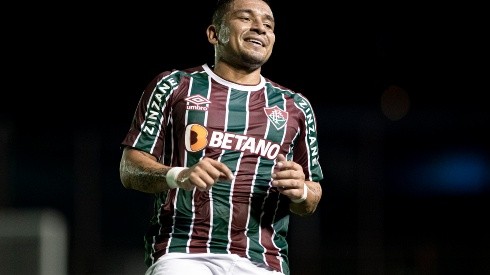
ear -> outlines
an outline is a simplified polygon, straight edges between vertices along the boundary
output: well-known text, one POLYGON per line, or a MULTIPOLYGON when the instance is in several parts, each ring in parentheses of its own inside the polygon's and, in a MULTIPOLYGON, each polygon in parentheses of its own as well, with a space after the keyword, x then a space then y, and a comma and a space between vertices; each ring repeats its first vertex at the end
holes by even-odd
POLYGON ((214 45, 218 44, 218 35, 216 27, 213 25, 209 25, 206 31, 208 39, 209 42, 214 45))

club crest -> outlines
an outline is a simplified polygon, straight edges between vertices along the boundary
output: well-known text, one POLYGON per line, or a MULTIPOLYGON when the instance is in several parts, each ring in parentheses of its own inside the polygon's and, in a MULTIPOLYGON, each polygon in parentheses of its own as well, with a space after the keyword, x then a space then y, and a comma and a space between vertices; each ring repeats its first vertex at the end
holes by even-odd
POLYGON ((267 116, 272 123, 275 127, 278 130, 282 129, 286 124, 288 119, 288 112, 284 111, 277 106, 272 107, 264 108, 264 110, 267 116))

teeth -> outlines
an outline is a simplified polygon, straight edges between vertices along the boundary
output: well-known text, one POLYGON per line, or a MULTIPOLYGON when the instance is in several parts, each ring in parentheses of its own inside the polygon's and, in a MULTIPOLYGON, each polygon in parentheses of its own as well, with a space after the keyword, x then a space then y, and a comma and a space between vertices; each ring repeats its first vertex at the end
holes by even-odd
POLYGON ((251 42, 261 45, 263 44, 260 42, 260 41, 252 39, 247 40, 250 42, 251 42))

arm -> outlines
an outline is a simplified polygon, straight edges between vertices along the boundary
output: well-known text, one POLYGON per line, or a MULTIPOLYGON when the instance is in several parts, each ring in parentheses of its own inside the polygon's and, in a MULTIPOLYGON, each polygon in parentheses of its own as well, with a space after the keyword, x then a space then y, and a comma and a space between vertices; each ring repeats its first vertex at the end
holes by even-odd
POLYGON ((124 147, 119 168, 121 182, 125 188, 132 189, 148 193, 158 193, 170 189, 166 181, 166 175, 171 167, 166 166, 158 162, 154 156, 148 153, 129 147, 124 147))
POLYGON ((278 188, 279 192, 289 197, 292 201, 290 207, 291 212, 302 216, 306 215, 310 215, 314 213, 322 196, 322 190, 321 186, 318 182, 306 181, 305 178, 302 167, 298 164, 292 161, 287 161, 283 155, 278 155, 278 171, 272 175, 273 180, 271 185, 278 188), (300 202, 292 202, 295 200, 300 200, 305 193, 307 198, 300 202), (306 193, 305 192, 306 187, 306 193))
POLYGON ((125 147, 120 162, 120 178, 124 187, 148 193, 156 193, 175 188, 176 183, 178 188, 190 190, 197 188, 202 191, 208 190, 216 183, 218 179, 229 180, 233 179, 233 174, 226 165, 210 158, 204 158, 190 168, 177 168, 178 174, 169 173, 174 167, 166 166, 158 162, 154 156, 148 153, 129 147, 125 147), (171 175, 174 183, 169 184, 167 180, 167 175, 171 175))
POLYGON ((290 207, 291 212, 302 216, 309 215, 314 213, 317 207, 322 196, 322 190, 321 185, 317 182, 305 181, 305 186, 307 186, 307 196, 305 201, 298 203, 291 202, 290 207))

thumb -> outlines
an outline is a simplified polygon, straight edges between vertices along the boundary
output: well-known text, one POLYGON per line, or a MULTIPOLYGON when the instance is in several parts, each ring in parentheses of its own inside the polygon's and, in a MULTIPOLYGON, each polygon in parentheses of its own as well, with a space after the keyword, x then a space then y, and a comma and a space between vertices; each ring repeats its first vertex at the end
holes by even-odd
POLYGON ((282 154, 278 154, 277 158, 277 162, 284 161, 286 161, 286 157, 282 154))

